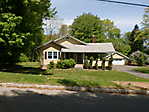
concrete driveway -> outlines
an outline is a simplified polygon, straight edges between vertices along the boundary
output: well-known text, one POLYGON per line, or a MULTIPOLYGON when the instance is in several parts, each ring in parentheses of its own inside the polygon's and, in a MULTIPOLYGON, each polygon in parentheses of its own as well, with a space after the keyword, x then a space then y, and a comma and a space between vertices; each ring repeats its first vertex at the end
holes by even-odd
MULTIPOLYGON (((149 96, 140 96, 142 95, 136 96, 120 95, 104 94, 96 93, 68 92, 63 94, 62 95, 63 91, 58 92, 58 94, 53 94, 49 95, 43 94, 39 94, 32 91, 24 91, 16 89, 12 89, 0 88, 0 95, 1 93, 0 100, 0 112, 149 112, 149 96)), ((52 91, 48 91, 49 93, 53 93, 52 91)))
POLYGON ((116 70, 123 72, 126 72, 139 77, 144 78, 149 78, 149 74, 142 73, 134 71, 133 70, 134 68, 138 68, 140 66, 133 66, 123 65, 121 66, 113 66, 113 69, 116 70))

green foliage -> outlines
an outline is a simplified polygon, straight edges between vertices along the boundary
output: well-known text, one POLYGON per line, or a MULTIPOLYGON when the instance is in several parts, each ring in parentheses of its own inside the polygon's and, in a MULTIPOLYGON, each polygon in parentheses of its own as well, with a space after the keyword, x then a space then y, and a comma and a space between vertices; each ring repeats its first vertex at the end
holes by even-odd
POLYGON ((104 37, 107 39, 118 38, 120 38, 120 29, 119 29, 114 26, 114 22, 108 19, 104 19, 106 20, 102 20, 102 32, 104 33, 104 37))
POLYGON ((143 52, 137 51, 133 53, 132 53, 130 57, 131 57, 132 61, 138 65, 143 66, 145 63, 145 61, 147 58, 144 54, 143 52))
POLYGON ((83 68, 85 69, 89 69, 90 65, 88 61, 88 57, 86 55, 85 58, 83 68))
POLYGON ((51 69, 55 68, 55 64, 52 60, 48 65, 48 68, 51 69))
POLYGON ((19 58, 19 62, 29 62, 29 59, 25 54, 21 53, 19 58))
POLYGON ((69 68, 73 68, 74 67, 76 63, 74 59, 64 59, 66 60, 62 60, 57 63, 57 67, 60 68, 65 69, 69 68))
POLYGON ((140 68, 136 68, 134 69, 135 71, 144 73, 149 74, 149 67, 142 67, 140 68))
POLYGON ((91 42, 94 35, 96 39, 96 42, 103 42, 108 38, 119 38, 120 36, 120 30, 114 26, 114 24, 111 20, 105 19, 106 20, 101 20, 100 18, 89 13, 87 14, 83 14, 75 19, 71 27, 71 34, 75 37, 83 41, 87 42, 91 42))
POLYGON ((91 39, 93 35, 98 36, 101 34, 101 29, 102 31, 101 26, 101 22, 100 18, 91 14, 84 14, 80 16, 75 19, 71 27, 71 34, 77 38, 83 41, 87 40, 90 41, 91 41, 91 39))
POLYGON ((0 63, 3 63, 8 64, 12 63, 12 64, 17 62, 18 61, 26 40, 29 35, 30 37, 30 34, 28 33, 22 33, 17 30, 17 28, 20 24, 22 20, 22 17, 18 16, 15 16, 15 14, 7 13, 1 13, 0 16, 0 53, 1 51, 0 56, 0 63))
POLYGON ((50 70, 50 68, 47 72, 51 75, 41 75, 42 71, 39 68, 39 63, 34 63, 36 62, 29 63, 29 62, 27 63, 20 63, 16 66, 12 66, 6 70, 11 71, 13 67, 13 72, 10 72, 2 71, 1 67, 0 69, 0 82, 9 83, 9 82, 20 83, 42 84, 55 85, 64 85, 71 86, 71 84, 80 86, 88 86, 99 87, 116 86, 111 82, 116 81, 126 81, 145 82, 149 82, 149 80, 137 77, 128 73, 115 71, 93 71, 83 70, 73 69, 63 70, 59 69, 50 70), (18 68, 19 65, 19 67, 22 66, 20 67, 22 68, 18 68), (55 73, 53 74, 50 73, 55 73))
POLYGON ((90 67, 88 68, 92 69, 93 68, 92 64, 93 65, 94 58, 91 56, 89 61, 91 61, 89 63, 90 67))
MULTIPOLYGON (((56 12, 54 7, 54 9, 51 8, 51 1, 49 0, 1 0, 0 3, 0 14, 7 13, 12 14, 10 15, 15 14, 17 18, 17 21, 13 21, 14 17, 10 20, 14 23, 9 26, 4 28, 7 28, 11 31, 5 30, 10 33, 4 37, 8 37, 8 35, 11 35, 15 37, 20 37, 18 33, 24 34, 29 33, 31 34, 24 40, 18 38, 16 42, 12 41, 11 40, 11 44, 18 42, 19 45, 21 42, 21 47, 23 44, 23 47, 21 51, 20 52, 24 53, 31 59, 33 55, 33 52, 34 48, 41 44, 43 36, 43 27, 42 29, 43 24, 43 20, 44 18, 49 19, 54 16, 56 12), (15 32, 10 30, 13 30, 15 27, 15 32)), ((14 51, 18 51, 18 48, 17 50, 14 46, 12 48, 16 50, 14 51)), ((0 38, 0 42, 2 42, 5 40, 1 39, 0 38)), ((7 54, 12 54, 8 52, 10 51, 6 51, 7 54)), ((6 21, 9 21, 10 18, 6 18, 9 19, 6 21)), ((2 23, 1 25, 6 25, 2 23)), ((9 49, 7 48, 6 48, 7 50, 9 49)), ((14 57, 16 57, 15 54, 14 57)), ((24 37, 26 37, 25 35, 24 37)), ((16 60, 15 58, 14 60, 16 60)))
POLYGON ((114 47, 116 51, 120 52, 125 55, 128 55, 131 50, 131 49, 130 45, 129 45, 127 40, 123 38, 112 38, 114 39, 109 39, 106 41, 111 42, 112 42, 114 47))
POLYGON ((140 36, 141 32, 139 29, 138 25, 135 25, 135 26, 132 32, 127 34, 127 38, 130 46, 131 48, 131 52, 130 53, 134 52, 140 50, 138 51, 143 51, 144 46, 143 45, 144 41, 143 43, 143 39, 136 39, 140 36))
POLYGON ((112 54, 108 62, 108 69, 111 70, 112 70, 112 67, 113 57, 112 54))
POLYGON ((96 58, 95 69, 98 70, 98 58, 96 58))
POLYGON ((144 27, 145 28, 149 28, 149 8, 145 8, 145 13, 143 19, 142 24, 144 27))
POLYGON ((102 70, 105 70, 106 69, 105 64, 106 60, 104 56, 102 59, 102 70))

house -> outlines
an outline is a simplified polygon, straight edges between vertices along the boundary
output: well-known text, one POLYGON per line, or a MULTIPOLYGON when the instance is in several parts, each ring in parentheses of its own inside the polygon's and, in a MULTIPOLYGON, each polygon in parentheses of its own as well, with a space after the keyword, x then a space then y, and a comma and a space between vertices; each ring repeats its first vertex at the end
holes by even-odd
POLYGON ((83 64, 84 62, 85 56, 91 57, 92 55, 95 58, 100 56, 97 55, 102 54, 111 54, 115 53, 115 50, 112 43, 86 43, 79 40, 71 36, 67 36, 69 35, 66 36, 52 41, 50 41, 38 47, 38 50, 40 54, 40 57, 41 65, 43 69, 52 61, 55 63, 56 63, 61 59, 69 59, 71 58, 75 60, 77 64, 83 64))

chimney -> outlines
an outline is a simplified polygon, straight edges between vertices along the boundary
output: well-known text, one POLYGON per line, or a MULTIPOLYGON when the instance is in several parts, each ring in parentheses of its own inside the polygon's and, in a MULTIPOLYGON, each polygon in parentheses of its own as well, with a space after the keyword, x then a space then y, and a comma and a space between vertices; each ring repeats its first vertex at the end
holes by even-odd
POLYGON ((92 37, 92 43, 96 43, 96 38, 94 34, 92 37))

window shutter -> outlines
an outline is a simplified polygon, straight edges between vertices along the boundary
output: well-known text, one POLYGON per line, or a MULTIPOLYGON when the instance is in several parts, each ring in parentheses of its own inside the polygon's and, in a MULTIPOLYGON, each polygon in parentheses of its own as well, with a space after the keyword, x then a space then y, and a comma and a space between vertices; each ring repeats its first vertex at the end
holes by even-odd
POLYGON ((45 59, 47 59, 47 52, 45 52, 45 59))

